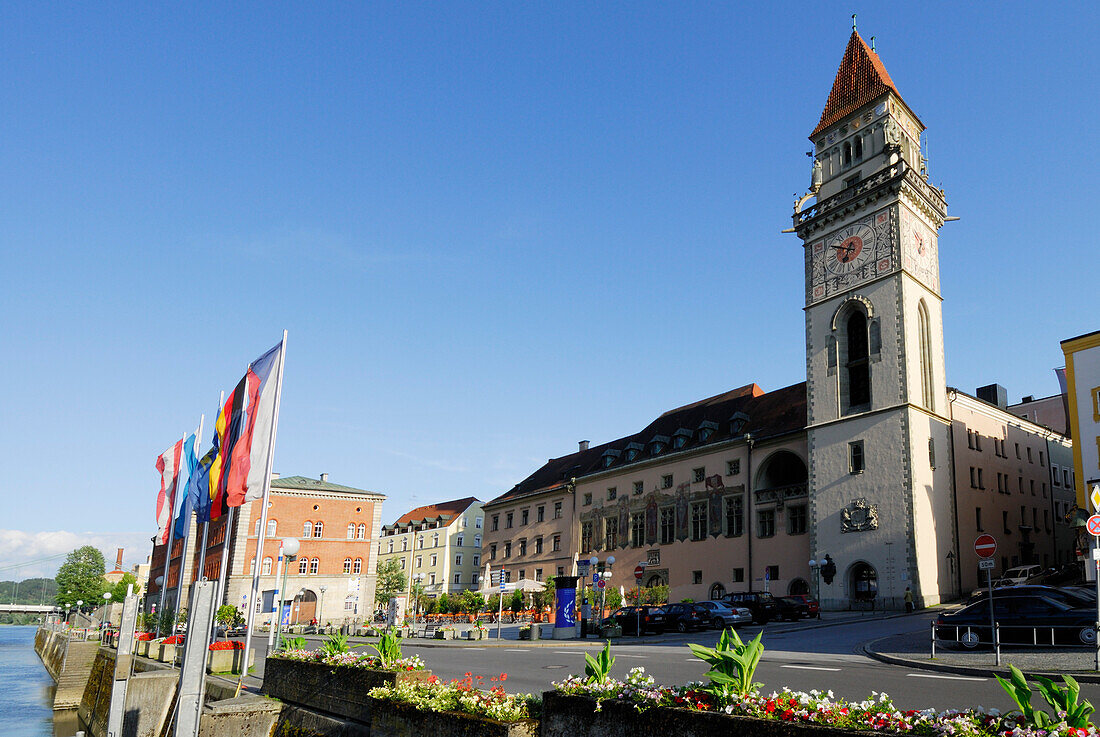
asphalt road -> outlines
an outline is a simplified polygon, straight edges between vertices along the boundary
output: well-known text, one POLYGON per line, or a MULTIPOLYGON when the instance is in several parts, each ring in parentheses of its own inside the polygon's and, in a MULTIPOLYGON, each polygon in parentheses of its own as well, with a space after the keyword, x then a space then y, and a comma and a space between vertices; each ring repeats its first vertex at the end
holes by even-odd
MULTIPOLYGON (((869 697, 873 691, 887 693, 901 709, 987 707, 1006 711, 1014 706, 993 677, 963 676, 886 664, 861 655, 860 645, 882 637, 910 632, 927 632, 932 614, 886 619, 873 619, 810 629, 780 630, 769 624, 763 640, 766 649, 755 677, 766 693, 786 687, 798 690, 832 690, 836 696, 856 701, 869 697)), ((603 643, 569 640, 535 645, 524 641, 451 642, 432 645, 409 638, 402 644, 405 654, 419 654, 429 668, 442 679, 461 678, 468 672, 488 678, 507 673, 507 691, 540 693, 569 674, 584 674, 584 652, 596 653, 603 643)), ((612 653, 616 658, 612 674, 622 679, 631 668, 641 666, 660 683, 683 683, 704 679, 705 665, 691 654, 686 642, 714 645, 718 632, 710 630, 691 634, 666 636, 663 642, 639 642, 633 637, 613 645, 612 653)), ((1100 684, 1082 684, 1082 697, 1100 704, 1100 684)), ((745 640, 756 635, 760 627, 745 627, 738 631, 745 640)))

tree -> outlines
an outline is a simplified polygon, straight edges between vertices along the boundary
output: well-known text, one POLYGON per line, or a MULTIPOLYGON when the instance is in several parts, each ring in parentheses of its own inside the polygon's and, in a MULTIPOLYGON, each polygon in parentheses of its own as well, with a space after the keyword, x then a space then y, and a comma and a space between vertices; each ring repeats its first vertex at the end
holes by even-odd
POLYGON ((453 604, 449 595, 445 592, 442 592, 438 598, 437 602, 439 613, 444 614, 451 613, 453 604))
POLYGON ((475 615, 481 610, 485 603, 484 597, 480 593, 470 590, 464 590, 461 595, 461 605, 462 611, 468 614, 475 615))
POLYGON ((387 606, 391 598, 405 591, 407 584, 407 578, 401 567, 399 559, 392 558, 377 566, 377 579, 375 597, 376 604, 387 606))
POLYGON ((111 602, 120 602, 124 601, 127 591, 128 585, 133 585, 133 591, 134 595, 140 595, 141 586, 137 582, 136 577, 131 573, 125 573, 122 578, 110 591, 112 595, 111 602))
POLYGON ((235 605, 226 604, 219 607, 216 613, 215 619, 217 623, 225 628, 225 639, 228 640, 228 629, 239 624, 244 622, 244 618, 235 605))
POLYGON ((541 608, 553 607, 556 599, 556 587, 553 576, 546 578, 544 585, 544 589, 534 595, 537 606, 541 608))
POLYGON ((517 589, 518 590, 514 591, 508 606, 513 612, 523 611, 524 607, 524 597, 523 592, 517 589))
POLYGON ((81 600, 88 606, 95 606, 102 603, 102 596, 109 586, 103 577, 105 570, 105 560, 103 554, 93 546, 83 546, 71 552, 59 569, 55 579, 57 586, 57 601, 60 606, 75 605, 76 601, 81 600))

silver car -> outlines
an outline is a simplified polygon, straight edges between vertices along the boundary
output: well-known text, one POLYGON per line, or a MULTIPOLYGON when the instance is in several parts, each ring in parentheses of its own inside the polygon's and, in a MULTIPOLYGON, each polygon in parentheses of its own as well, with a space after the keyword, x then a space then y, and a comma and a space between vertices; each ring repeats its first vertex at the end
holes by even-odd
POLYGON ((706 618, 710 626, 716 629, 724 629, 728 627, 735 627, 751 623, 753 618, 750 609, 739 607, 732 607, 723 601, 707 601, 697 602, 697 606, 701 607, 706 610, 706 618))

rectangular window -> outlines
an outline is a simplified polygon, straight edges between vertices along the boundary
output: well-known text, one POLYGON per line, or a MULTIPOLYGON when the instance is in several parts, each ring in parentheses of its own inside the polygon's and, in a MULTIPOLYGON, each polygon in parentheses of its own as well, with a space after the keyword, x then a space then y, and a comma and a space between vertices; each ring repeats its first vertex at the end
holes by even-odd
POLYGON ((479 516, 475 520, 475 528, 477 529, 481 529, 483 525, 483 518, 479 516))
POLYGON ((1052 472, 1053 482, 1054 486, 1061 486, 1060 479, 1059 468, 1056 464, 1052 464, 1052 472))
POLYGON ((733 583, 740 583, 744 582, 744 568, 733 568, 731 579, 733 583))
POLYGON ((562 517, 562 502, 557 500, 554 504, 554 518, 558 519, 562 517))
POLYGON ((700 468, 694 468, 692 471, 693 478, 693 482, 698 483, 705 481, 705 467, 700 468))
POLYGON ((633 484, 633 493, 636 495, 641 495, 644 490, 644 482, 640 481, 635 481, 633 484))
POLYGON ((1035 483, 1033 479, 1032 478, 1029 482, 1030 494, 1035 497, 1035 483))
POLYGON ((767 580, 772 581, 778 580, 779 576, 779 565, 771 565, 765 567, 765 572, 767 580))
POLYGON ((664 507, 659 510, 660 536, 660 544, 671 544, 675 538, 675 509, 672 507, 664 507))
POLYGON ((519 580, 522 580, 526 578, 526 570, 524 569, 519 569, 518 574, 519 580))
POLYGON ((535 554, 542 554, 543 550, 543 538, 538 536, 535 540, 535 554))
POLYGON ((935 470, 936 466, 935 441, 932 437, 928 441, 928 453, 929 465, 931 469, 935 470))
POLYGON ((458 547, 462 547, 464 543, 464 536, 462 535, 457 535, 456 538, 456 546, 458 547))
POLYGON ((1072 488, 1070 477, 1070 471, 1067 469, 1063 469, 1062 476, 1063 474, 1063 485, 1067 488, 1072 488))
POLYGON ((736 496, 725 498, 726 530, 726 535, 730 537, 739 536, 744 533, 744 502, 742 496, 736 496))
POLYGON ((557 552, 561 550, 561 538, 560 534, 552 536, 552 551, 557 552))
POLYGON ((493 515, 492 520, 492 525, 491 527, 492 531, 497 531, 499 528, 499 515, 493 515))
POLYGON ((541 582, 543 579, 543 568, 535 568, 535 581, 541 582))
POLYGON ((1011 529, 1010 529, 1008 520, 1009 512, 1007 511, 1002 511, 1002 520, 1003 532, 1011 534, 1011 529))
POLYGON ((432 567, 436 567, 438 563, 438 555, 434 554, 430 556, 430 566, 432 567))
POLYGON ((505 528, 509 529, 513 527, 513 516, 514 516, 512 512, 508 512, 506 515, 505 528))
POLYGON ((527 552, 527 543, 526 539, 521 539, 518 543, 519 550, 518 555, 521 556, 525 556, 527 552))
POLYGON ((429 576, 429 585, 435 585, 437 577, 435 573, 431 573, 429 576))
POLYGON ((618 517, 610 517, 605 519, 605 550, 612 550, 617 547, 618 539, 618 517))
POLYGON ((662 476, 662 488, 667 489, 672 488, 673 484, 673 476, 670 474, 662 476))
POLYGON ((507 541, 504 546, 504 557, 507 558, 511 557, 512 543, 507 541))
POLYGON ((634 548, 639 548, 644 546, 645 538, 645 520, 644 513, 636 513, 631 515, 631 546, 634 548))
POLYGON ((420 568, 422 567, 422 556, 416 556, 415 559, 415 568, 419 569, 420 568))
POLYGON ((477 568, 480 564, 480 554, 476 554, 472 556, 472 565, 477 568))
POLYGON ((497 556, 497 544, 490 544, 489 559, 491 560, 495 560, 497 556))
POLYGON ((1026 450, 1027 454, 1027 459, 1029 463, 1033 462, 1032 448, 1028 447, 1026 450))
POLYGON ((581 552, 586 553, 592 551, 593 533, 593 522, 589 521, 581 523, 581 552))
POLYGON ((693 570, 692 573, 692 584, 702 584, 702 570, 693 570))
POLYGON ((979 433, 975 432, 974 437, 974 449, 980 453, 982 449, 981 444, 981 437, 979 433))
POLYGON ((1015 443, 1015 454, 1017 459, 1021 459, 1020 447, 1019 443, 1015 443))
MULTIPOLYGON (((317 574, 319 566, 319 559, 313 558, 310 562, 310 574, 317 574)), ((404 559, 402 559, 402 560, 404 564, 404 559)))
POLYGON ((525 509, 521 511, 521 525, 526 526, 529 522, 529 510, 525 509))
POLYGON ((864 442, 861 440, 849 443, 849 452, 850 474, 859 474, 863 472, 865 468, 864 453, 864 442))
POLYGON ((560 577, 564 575, 564 567, 562 566, 558 566, 556 570, 556 576, 560 577))
POLYGON ((727 475, 736 475, 740 473, 741 462, 740 459, 735 459, 727 461, 727 475))
POLYGON ((454 574, 453 582, 457 585, 461 584, 461 573, 459 572, 454 574))
POLYGON ((1026 506, 1022 505, 1020 507, 1020 525, 1027 525, 1026 506))
POLYGON ((612 501, 617 498, 617 487, 609 487, 607 490, 607 500, 612 501))
POLYGON ((457 566, 461 566, 463 562, 463 555, 460 553, 455 555, 455 565, 457 566))
POLYGON ((984 531, 982 523, 982 509, 979 507, 975 509, 975 520, 976 530, 980 532, 984 531))
POLYGON ((773 537, 775 534, 775 511, 772 509, 758 510, 758 537, 763 538, 773 537))
POLYGON ((793 535, 805 534, 807 530, 807 507, 804 505, 796 505, 787 507, 787 530, 788 534, 793 535))
POLYGON ((1045 460, 1044 457, 1044 453, 1041 449, 1039 452, 1039 465, 1044 468, 1044 464, 1045 460))
POLYGON ((1044 522, 1044 528, 1047 532, 1051 532, 1050 515, 1050 511, 1045 508, 1043 512, 1044 522))
POLYGON ((708 524, 708 519, 707 515, 708 503, 704 502, 693 502, 691 506, 691 538, 694 542, 706 539, 708 524))
POLYGON ((591 492, 585 492, 583 499, 583 505, 588 506, 592 504, 592 496, 593 496, 591 492))
POLYGON ((539 505, 536 510, 536 518, 537 522, 543 522, 545 517, 545 505, 539 505))

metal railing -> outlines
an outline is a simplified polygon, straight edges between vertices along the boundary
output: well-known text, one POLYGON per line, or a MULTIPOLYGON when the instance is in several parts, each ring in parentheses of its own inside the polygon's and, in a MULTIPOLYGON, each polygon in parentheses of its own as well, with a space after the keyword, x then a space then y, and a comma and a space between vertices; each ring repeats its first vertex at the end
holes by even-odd
POLYGON ((1017 646, 1042 648, 1095 647, 1096 626, 1067 626, 1003 625, 999 622, 995 623, 992 642, 990 642, 990 625, 954 625, 931 622, 931 658, 936 658, 936 643, 953 643, 970 648, 993 646, 996 665, 1000 666, 1000 653, 1002 644, 1017 646), (1086 641, 1084 631, 1092 632, 1092 642, 1086 641))

